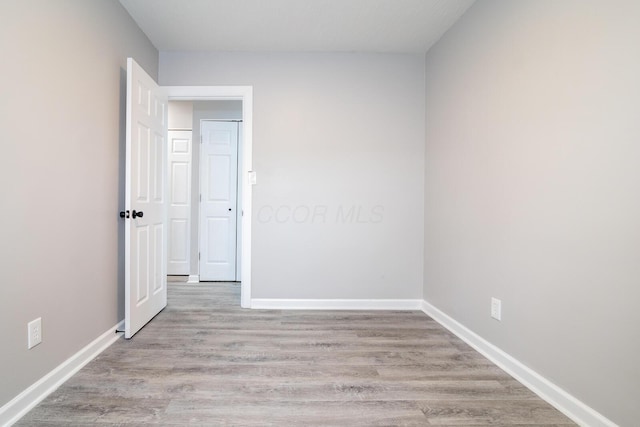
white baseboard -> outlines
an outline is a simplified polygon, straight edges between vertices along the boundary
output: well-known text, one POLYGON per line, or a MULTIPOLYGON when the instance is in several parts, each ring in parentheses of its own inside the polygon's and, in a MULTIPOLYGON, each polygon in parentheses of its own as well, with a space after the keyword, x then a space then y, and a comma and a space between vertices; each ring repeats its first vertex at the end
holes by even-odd
POLYGON ((455 320, 426 301, 422 301, 422 311, 468 344, 488 359, 579 425, 593 427, 618 427, 615 423, 528 367, 521 362, 486 340, 455 320))
POLYGON ((115 326, 109 329, 100 336, 86 346, 29 387, 5 405, 0 410, 0 426, 10 426, 16 422, 34 407, 93 359, 117 340, 123 334, 114 331, 124 329, 124 321, 121 321, 115 326))
POLYGON ((189 274, 187 283, 199 283, 199 275, 190 275, 189 274))
POLYGON ((251 299, 251 309, 258 309, 316 310, 421 310, 421 300, 415 299, 251 299))

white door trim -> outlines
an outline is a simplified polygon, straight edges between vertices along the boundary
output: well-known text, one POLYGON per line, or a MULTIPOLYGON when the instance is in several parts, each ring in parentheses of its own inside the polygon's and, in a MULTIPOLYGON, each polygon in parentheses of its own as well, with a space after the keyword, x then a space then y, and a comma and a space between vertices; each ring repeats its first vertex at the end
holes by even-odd
POLYGON ((242 218, 241 279, 241 307, 246 308, 251 308, 251 249, 252 187, 249 176, 252 171, 252 136, 253 86, 164 86, 169 100, 189 100, 193 101, 210 100, 241 100, 243 111, 243 131, 241 163, 241 178, 242 218))

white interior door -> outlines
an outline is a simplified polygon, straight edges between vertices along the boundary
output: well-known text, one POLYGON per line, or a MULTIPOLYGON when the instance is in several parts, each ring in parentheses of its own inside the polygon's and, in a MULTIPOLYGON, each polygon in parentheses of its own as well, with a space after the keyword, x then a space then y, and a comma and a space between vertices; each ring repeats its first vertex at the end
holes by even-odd
POLYGON ((200 186, 201 190, 200 213, 200 253, 199 272, 201 281, 236 281, 236 233, 238 146, 238 122, 209 121, 203 120, 201 124, 200 186))
POLYGON ((125 250, 125 338, 130 338, 166 306, 167 300, 166 274, 167 256, 166 252, 167 236, 165 224, 166 216, 165 176, 166 172, 167 99, 156 83, 131 57, 127 59, 126 163, 125 250))
POLYGON ((169 189, 168 196, 169 201, 168 212, 168 257, 167 274, 174 275, 188 275, 190 268, 191 202, 191 169, 192 147, 192 131, 168 131, 168 185, 169 189))

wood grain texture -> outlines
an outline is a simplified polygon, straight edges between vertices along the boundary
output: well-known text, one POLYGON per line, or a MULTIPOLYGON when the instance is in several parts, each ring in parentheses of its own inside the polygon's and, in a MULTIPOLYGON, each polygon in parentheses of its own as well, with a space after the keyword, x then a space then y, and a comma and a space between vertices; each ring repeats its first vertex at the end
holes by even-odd
POLYGON ((17 425, 24 426, 146 425, 323 426, 439 426, 484 425, 554 426, 574 425, 571 421, 420 311, 314 311, 246 310, 239 308, 239 285, 226 283, 186 285, 170 282, 168 307, 130 340, 119 340, 26 415, 17 425))

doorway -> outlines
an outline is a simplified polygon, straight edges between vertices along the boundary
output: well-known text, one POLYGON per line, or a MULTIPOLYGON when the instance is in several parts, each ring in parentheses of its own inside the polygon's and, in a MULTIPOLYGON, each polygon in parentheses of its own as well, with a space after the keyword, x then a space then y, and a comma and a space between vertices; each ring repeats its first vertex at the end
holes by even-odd
POLYGON ((241 231, 242 227, 241 204, 241 188, 238 184, 241 180, 239 164, 242 144, 242 102, 233 100, 214 101, 169 101, 168 183, 169 187, 168 236, 168 259, 167 274, 181 276, 183 281, 188 275, 191 283, 207 281, 241 282, 241 231))
MULTIPOLYGON (((251 307, 251 202, 252 184, 255 180, 255 173, 251 170, 252 160, 252 88, 243 86, 223 87, 165 87, 170 102, 181 101, 193 105, 209 103, 219 101, 219 105, 223 105, 225 101, 236 101, 238 115, 224 117, 218 116, 208 117, 208 119, 227 119, 242 123, 239 134, 237 158, 237 194, 238 198, 237 207, 233 210, 237 214, 235 218, 238 224, 235 277, 241 279, 241 306, 246 309, 251 307)), ((191 199, 196 208, 191 210, 198 213, 195 217, 191 216, 191 229, 196 231, 191 233, 189 247, 198 249, 203 230, 198 231, 200 221, 199 214, 200 185, 195 184, 200 181, 199 151, 201 138, 199 121, 204 118, 193 111, 193 123, 198 122, 192 125, 192 168, 191 199)), ((190 282, 199 279, 200 266, 198 260, 201 250, 191 251, 189 273, 190 282)), ((187 130, 182 126, 178 126, 183 131, 187 130)), ((184 228, 184 221, 179 224, 184 228)), ((226 102, 227 107, 233 104, 226 102)))

